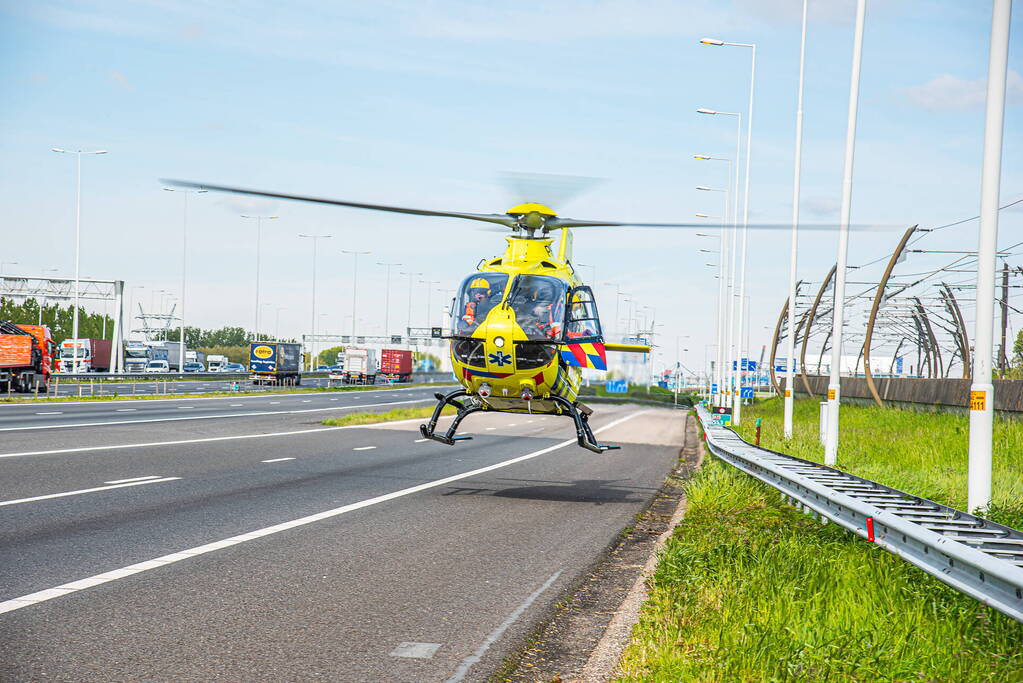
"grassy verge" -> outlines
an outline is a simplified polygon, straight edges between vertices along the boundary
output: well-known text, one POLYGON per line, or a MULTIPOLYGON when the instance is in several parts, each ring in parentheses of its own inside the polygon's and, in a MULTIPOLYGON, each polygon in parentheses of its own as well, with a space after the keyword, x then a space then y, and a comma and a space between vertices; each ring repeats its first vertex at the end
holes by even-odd
MULTIPOLYGON (((840 446, 837 468, 960 509, 965 509, 967 492, 968 415, 939 412, 921 412, 872 406, 843 405, 841 409, 840 446)), ((995 419, 994 426, 993 473, 993 503, 986 515, 993 520, 1017 528, 1023 528, 1023 421, 995 419)), ((744 410, 742 425, 735 430, 747 440, 753 441, 755 417, 762 417, 761 446, 819 462, 823 461, 823 448, 818 441, 818 401, 798 400, 794 403, 793 439, 787 442, 782 435, 782 401, 770 398, 744 410)))
POLYGON ((160 393, 140 395, 127 394, 123 395, 117 393, 100 395, 64 396, 37 399, 16 395, 0 398, 0 404, 30 403, 34 404, 91 401, 132 400, 144 400, 190 398, 247 397, 265 395, 322 393, 417 388, 434 386, 430 384, 398 384, 396 385, 385 385, 326 387, 292 388, 274 387, 257 391, 227 391, 180 393, 171 392, 164 394, 160 393))
MULTIPOLYGON (((322 424, 328 426, 345 426, 362 425, 407 419, 428 418, 433 414, 433 406, 420 408, 403 408, 395 409, 382 413, 374 413, 366 412, 354 413, 339 417, 329 418, 322 420, 322 424)), ((450 415, 455 413, 455 408, 446 405, 441 415, 450 415)))
MULTIPOLYGON (((656 386, 649 387, 642 385, 629 385, 628 392, 624 394, 618 393, 607 393, 603 384, 593 384, 580 387, 579 396, 594 396, 625 400, 629 398, 657 401, 674 404, 675 396, 672 390, 656 386)), ((691 406, 700 399, 697 395, 682 392, 678 393, 678 405, 691 406)))
POLYGON ((1020 680, 1023 669, 1023 626, 956 592, 897 557, 833 525, 822 526, 809 517, 781 505, 776 491, 709 456, 700 472, 686 487, 689 505, 685 520, 663 551, 647 603, 623 661, 623 680, 666 681, 904 681, 915 680, 960 682, 1020 680))

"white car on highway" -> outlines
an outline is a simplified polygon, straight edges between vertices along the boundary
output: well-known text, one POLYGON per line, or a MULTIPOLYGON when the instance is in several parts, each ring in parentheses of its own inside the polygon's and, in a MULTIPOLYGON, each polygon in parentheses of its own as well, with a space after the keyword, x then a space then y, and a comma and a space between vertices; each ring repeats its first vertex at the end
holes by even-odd
POLYGON ((147 364, 144 371, 146 373, 165 373, 169 372, 169 365, 167 360, 150 360, 147 364))

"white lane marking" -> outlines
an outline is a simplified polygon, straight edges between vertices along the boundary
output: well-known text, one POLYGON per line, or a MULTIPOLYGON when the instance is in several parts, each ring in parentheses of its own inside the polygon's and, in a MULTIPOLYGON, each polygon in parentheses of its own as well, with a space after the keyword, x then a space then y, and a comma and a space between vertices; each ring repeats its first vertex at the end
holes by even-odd
POLYGON ((150 479, 142 481, 129 482, 105 486, 73 491, 31 497, 6 501, 0 501, 0 506, 6 506, 23 503, 82 494, 119 488, 137 486, 146 484, 159 483, 170 481, 179 480, 181 477, 164 477, 166 478, 150 479))
POLYGON ((462 681, 473 665, 481 660, 487 649, 497 641, 507 628, 511 626, 534 601, 558 579, 564 570, 559 570, 550 577, 536 590, 531 594, 493 631, 487 637, 476 651, 471 655, 462 660, 459 666, 452 675, 445 683, 456 683, 462 681))
POLYGON ((352 449, 355 451, 362 451, 375 449, 378 447, 374 446, 365 446, 361 447, 356 447, 352 449))
POLYGON ((527 420, 526 422, 527 424, 535 422, 532 420, 527 420))
MULTIPOLYGON (((379 389, 342 392, 344 394, 354 393, 365 394, 388 393, 396 393, 400 391, 431 391, 457 385, 449 384, 436 384, 432 385, 399 390, 393 389, 379 389)), ((327 394, 329 392, 305 392, 286 394, 277 394, 261 393, 266 390, 259 390, 258 395, 247 395, 236 398, 260 400, 267 398, 291 398, 312 395, 318 396, 327 394)), ((221 396, 215 397, 187 397, 159 399, 145 399, 145 403, 195 401, 213 401, 236 400, 221 396)), ((122 404, 132 399, 123 398, 104 401, 61 401, 60 405, 68 406, 85 405, 103 405, 111 403, 122 404)), ((0 411, 15 411, 20 408, 30 405, 48 404, 45 399, 41 399, 37 402, 33 400, 32 404, 26 403, 20 403, 0 404, 0 411)), ((147 393, 160 394, 158 390, 154 389, 147 393)))
POLYGON ((59 415, 64 413, 61 411, 55 411, 53 412, 37 412, 34 414, 39 415, 59 415))
POLYGON ((413 442, 416 443, 420 443, 428 441, 429 439, 424 438, 422 439, 417 439, 413 442))
POLYGON ((389 656, 410 658, 431 659, 442 645, 438 643, 407 642, 400 642, 396 648, 390 654, 389 656))
POLYGON ((517 423, 510 423, 505 426, 512 427, 517 426, 517 423))
POLYGON ((294 457, 283 457, 279 458, 263 460, 260 462, 267 463, 272 463, 293 460, 297 459, 294 457))
POLYGON ((162 477, 155 475, 139 477, 118 480, 114 480, 103 482, 106 484, 118 484, 131 482, 148 480, 153 479, 158 479, 162 477))
POLYGON ((230 407, 241 407, 245 404, 230 404, 229 408, 230 407))
POLYGON ((133 412, 137 411, 137 409, 131 408, 124 408, 122 409, 116 409, 116 412, 133 412))
MULTIPOLYGON (((543 449, 491 465, 403 489, 347 505, 249 532, 211 543, 159 557, 19 597, 0 602, 0 614, 16 610, 74 592, 106 583, 162 566, 214 551, 327 519, 465 479, 538 457, 576 443, 577 439, 569 439, 543 449)), ((641 410, 622 417, 594 431, 598 433, 650 411, 641 410)))
POLYGON ((497 429, 494 427, 486 427, 485 429, 488 431, 497 429))
MULTIPOLYGON (((351 425, 332 427, 323 427, 283 432, 238 435, 192 439, 142 443, 84 447, 0 454, 0 458, 42 455, 53 455, 71 453, 100 451, 187 444, 296 435, 341 430, 381 427, 385 429, 395 425, 418 422, 422 423, 422 417, 402 420, 388 421, 364 425, 351 425)), ((455 416, 449 415, 438 418, 442 420, 450 419, 455 416)), ((352 407, 343 407, 332 410, 344 410, 352 407)), ((201 418, 174 418, 178 419, 203 419, 201 418)))
POLYGON ((303 403, 307 403, 311 402, 311 399, 306 399, 301 401, 303 403))
POLYGON ((278 405, 282 402, 278 401, 272 401, 271 400, 270 405, 278 405))
MULTIPOLYGON (((135 420, 108 421, 104 422, 8 427, 0 427, 0 432, 80 427, 88 427, 143 423, 164 422, 186 420, 218 419, 285 414, 294 414, 329 411, 345 410, 355 407, 364 408, 436 401, 433 397, 418 399, 370 404, 360 404, 356 406, 349 406, 253 412, 216 415, 202 415, 190 417, 164 418, 150 418, 135 420)), ((0 454, 0 457, 6 457, 6 454, 0 454)))

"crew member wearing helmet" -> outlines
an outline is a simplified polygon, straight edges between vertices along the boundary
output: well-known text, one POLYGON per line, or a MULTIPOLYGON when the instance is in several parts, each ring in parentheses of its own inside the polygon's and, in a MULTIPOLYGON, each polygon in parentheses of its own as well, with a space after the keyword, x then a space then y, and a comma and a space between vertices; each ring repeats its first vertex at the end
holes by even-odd
POLYGON ((491 298, 491 285, 484 277, 478 277, 470 283, 465 309, 461 319, 465 329, 470 331, 476 328, 485 318, 492 307, 491 298))

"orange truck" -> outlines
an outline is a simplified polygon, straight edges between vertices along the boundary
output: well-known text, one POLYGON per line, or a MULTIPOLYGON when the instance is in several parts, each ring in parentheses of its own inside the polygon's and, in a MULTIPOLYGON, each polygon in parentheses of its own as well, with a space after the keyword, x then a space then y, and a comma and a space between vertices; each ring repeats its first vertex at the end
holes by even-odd
POLYGON ((48 327, 35 325, 22 325, 0 320, 0 392, 6 393, 17 392, 30 392, 38 389, 44 391, 48 383, 56 346, 53 341, 48 327))

